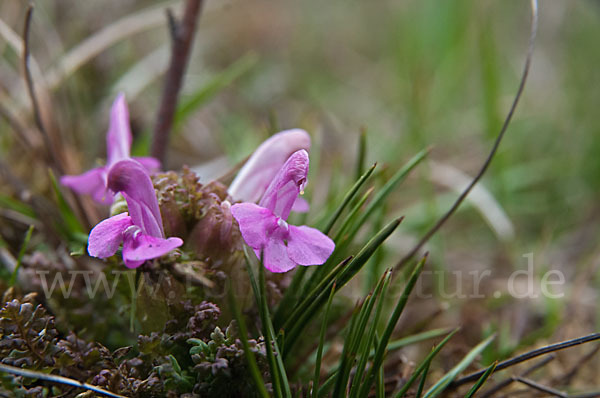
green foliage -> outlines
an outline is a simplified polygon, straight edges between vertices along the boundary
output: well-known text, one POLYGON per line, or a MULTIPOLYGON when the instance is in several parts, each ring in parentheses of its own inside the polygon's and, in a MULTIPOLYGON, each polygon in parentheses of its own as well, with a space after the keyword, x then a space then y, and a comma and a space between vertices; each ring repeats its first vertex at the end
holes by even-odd
MULTIPOLYGON (((507 324, 492 315, 494 303, 448 301, 451 309, 438 318, 414 308, 427 319, 414 319, 407 301, 425 261, 416 265, 397 301, 392 299, 390 266, 404 250, 404 236, 417 239, 422 227, 449 205, 454 196, 436 188, 433 167, 417 169, 429 152, 421 149, 433 143, 435 161, 469 173, 503 119, 504 97, 512 93, 516 72, 504 65, 521 57, 522 43, 507 42, 520 34, 522 3, 492 5, 463 0, 452 5, 417 1, 373 7, 369 3, 307 0, 291 6, 286 3, 268 6, 276 25, 251 22, 265 10, 248 6, 208 9, 211 43, 203 48, 201 71, 216 65, 228 65, 200 85, 184 88, 175 116, 175 130, 180 141, 169 161, 178 164, 226 155, 237 160, 247 155, 260 136, 292 124, 305 127, 313 135, 311 188, 318 203, 304 219, 335 239, 337 249, 326 265, 298 268, 293 276, 267 274, 245 245, 227 207, 234 202, 222 183, 205 181, 186 168, 153 176, 167 235, 184 237, 185 245, 178 252, 140 267, 132 290, 119 284, 115 297, 87 297, 85 284, 61 281, 56 294, 41 300, 14 292, 42 291, 35 271, 50 271, 49 278, 66 271, 86 272, 103 267, 86 256, 87 230, 77 216, 92 208, 85 202, 74 211, 52 172, 46 180, 43 149, 28 117, 30 113, 20 95, 3 99, 1 133, 16 125, 16 137, 0 134, 0 153, 26 183, 2 175, 0 261, 16 259, 13 275, 0 268, 0 292, 12 284, 0 308, 0 359, 3 363, 87 382, 127 396, 303 396, 312 382, 311 396, 389 397, 389 376, 400 378, 398 367, 392 365, 396 350, 410 346, 409 359, 424 357, 393 394, 437 397, 482 354, 485 365, 554 334, 561 326, 565 308, 556 300, 543 300, 541 309, 518 308, 536 320, 515 338, 507 324), (498 348, 487 339, 460 359, 450 345, 464 347, 503 327, 498 348), (350 315, 351 301, 342 293, 356 286, 371 290, 350 315), (437 327, 468 321, 471 313, 485 316, 465 326, 458 339, 451 340, 458 331, 437 327), (197 142, 197 111, 212 102, 200 130, 208 142, 197 142), (23 241, 24 226, 35 224, 35 247, 28 247, 31 228, 23 241), (427 197, 416 195, 407 176, 415 176, 427 197), (428 354, 425 340, 444 337, 428 354), (439 378, 442 361, 457 365, 439 378), (224 14, 248 24, 221 23, 224 14), (384 167, 367 169, 370 160, 386 161, 384 167), (33 148, 18 146, 33 133, 33 148), (401 316, 408 319, 402 330, 397 327, 401 316), (348 150, 346 143, 358 141, 357 149, 348 150), (400 228, 403 239, 389 239, 400 228), (61 299, 60 294, 71 288, 72 296, 61 299), (54 203, 42 200, 53 193, 54 203)), ((538 76, 545 91, 530 91, 488 176, 485 186, 520 233, 518 244, 509 239, 500 246, 464 205, 463 218, 444 234, 444 252, 434 243, 436 270, 459 254, 504 266, 542 238, 543 248, 555 241, 569 246, 568 259, 593 257, 598 232, 592 232, 597 205, 600 137, 596 117, 598 77, 588 72, 599 56, 588 48, 599 32, 594 4, 570 4, 568 13, 552 12, 546 29, 560 33, 545 53, 566 59, 538 76), (562 14, 580 23, 564 23, 562 14), (562 95, 545 95, 550 88, 562 95)), ((89 149, 99 146, 94 116, 107 111, 98 105, 112 78, 132 97, 133 133, 138 144, 156 112, 141 108, 157 100, 156 70, 145 53, 158 35, 115 34, 110 8, 100 14, 94 26, 108 25, 94 34, 86 24, 52 27, 56 15, 65 15, 59 3, 42 6, 40 26, 53 31, 46 38, 57 69, 47 71, 44 53, 39 54, 40 76, 35 76, 50 131, 68 170, 94 162, 70 144, 85 141, 89 149), (86 59, 97 58, 78 71, 70 70, 64 87, 43 87, 76 53, 59 54, 82 34, 92 34, 86 59), (104 41, 108 31, 120 38, 112 50, 104 41)), ((82 389, 3 373, 0 392, 20 396, 78 396, 82 389)), ((0 11, 9 10, 3 34, 6 83, 18 75, 20 65, 17 35, 11 32, 16 6, 0 5, 0 11)), ((103 276, 123 267, 119 254, 106 261, 103 276)), ((495 369, 494 363, 466 394, 472 397, 495 369)), ((128 27, 157 22, 145 17, 128 27)), ((514 304, 507 298, 501 303, 503 311, 514 304)), ((192 61, 188 75, 197 74, 192 61)), ((574 274, 586 268, 576 263, 574 274)))
POLYGON ((424 396, 424 398, 432 398, 437 396, 442 393, 455 378, 470 365, 483 350, 491 343, 495 336, 490 336, 472 349, 469 352, 464 358, 439 380, 428 390, 424 396))

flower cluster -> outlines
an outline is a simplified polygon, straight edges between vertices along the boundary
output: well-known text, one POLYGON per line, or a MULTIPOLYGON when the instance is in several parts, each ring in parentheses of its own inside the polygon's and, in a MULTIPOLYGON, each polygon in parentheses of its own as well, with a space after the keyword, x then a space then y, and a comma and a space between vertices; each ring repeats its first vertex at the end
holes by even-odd
MULTIPOLYGON (((305 226, 288 225, 287 219, 291 211, 306 212, 309 208, 308 203, 300 197, 306 184, 309 165, 310 136, 303 130, 293 129, 276 134, 264 142, 253 154, 242 168, 228 189, 227 198, 218 198, 218 213, 219 235, 222 241, 236 221, 243 239, 263 261, 266 268, 273 272, 286 272, 299 265, 307 266, 323 264, 332 253, 335 246, 332 240, 318 230, 305 226), (244 201, 231 205, 229 201, 244 201)), ((88 252, 91 256, 102 258, 113 256, 122 244, 122 255, 125 265, 130 268, 138 267, 148 260, 160 257, 183 245, 183 240, 178 237, 166 238, 158 200, 150 174, 158 169, 160 163, 154 158, 130 158, 131 135, 127 105, 123 95, 119 95, 112 106, 110 125, 107 135, 107 164, 78 176, 64 176, 60 181, 80 194, 90 194, 98 203, 111 204, 116 194, 121 194, 127 203, 127 211, 104 220, 94 227, 89 235, 88 252)), ((214 222, 197 223, 210 229, 214 222)), ((165 209, 164 214, 176 214, 172 209, 165 209)), ((205 236, 217 236, 211 231, 206 231, 205 236)), ((172 225, 171 220, 167 220, 167 226, 172 225)), ((188 209, 196 206, 190 203, 188 209)))
POLYGON ((301 149, 290 156, 268 187, 259 204, 247 203, 236 204, 231 207, 233 215, 239 224, 242 235, 247 244, 253 248, 257 256, 261 258, 266 268, 273 272, 286 272, 299 265, 316 265, 323 264, 332 253, 335 246, 332 240, 318 230, 305 226, 298 226, 289 225, 286 221, 300 193, 303 192, 307 177, 309 161, 308 154, 305 150, 301 149))

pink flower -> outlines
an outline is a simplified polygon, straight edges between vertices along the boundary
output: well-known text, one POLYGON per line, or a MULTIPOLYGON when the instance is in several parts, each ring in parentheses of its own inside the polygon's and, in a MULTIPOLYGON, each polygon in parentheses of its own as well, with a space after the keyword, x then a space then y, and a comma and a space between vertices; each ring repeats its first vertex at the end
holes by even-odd
POLYGON ((165 239, 161 215, 153 185, 146 169, 141 163, 131 159, 126 159, 117 162, 111 166, 107 178, 107 186, 113 193, 121 192, 127 202, 129 213, 122 213, 104 220, 95 226, 90 233, 88 243, 88 252, 92 257, 106 258, 115 254, 121 243, 123 243, 122 257, 127 268, 135 268, 141 265, 147 260, 153 259, 161 256, 182 245, 183 241, 176 237, 165 239))
MULTIPOLYGON (((74 176, 68 175, 61 177, 60 182, 78 193, 91 195, 96 202, 103 204, 111 204, 113 200, 113 195, 109 195, 107 191, 107 177, 112 166, 121 160, 130 159, 130 150, 132 139, 129 122, 129 114, 125 98, 123 94, 119 94, 113 104, 111 109, 110 124, 107 134, 107 162, 106 166, 98 167, 90 170, 80 175, 74 176)), ((147 170, 152 171, 158 170, 160 166, 160 162, 156 159, 151 157, 136 157, 135 159, 143 165, 147 170)))
MULTIPOLYGON (((258 202, 275 176, 289 157, 295 152, 302 149, 309 151, 311 144, 310 137, 307 132, 301 129, 292 129, 280 132, 274 135, 262 143, 243 166, 231 184, 228 190, 229 194, 234 198, 246 202, 258 202)), ((308 204, 302 197, 297 197, 293 210, 297 212, 306 212, 310 209, 308 204)))
POLYGON ((316 229, 305 226, 299 226, 289 225, 286 221, 298 196, 305 186, 309 163, 308 152, 302 149, 292 154, 274 177, 258 205, 251 203, 244 203, 236 204, 231 207, 232 214, 239 224, 242 236, 247 244, 253 248, 258 257, 262 256, 265 267, 273 272, 286 272, 300 265, 306 266, 322 264, 328 259, 335 247, 334 241, 316 229))

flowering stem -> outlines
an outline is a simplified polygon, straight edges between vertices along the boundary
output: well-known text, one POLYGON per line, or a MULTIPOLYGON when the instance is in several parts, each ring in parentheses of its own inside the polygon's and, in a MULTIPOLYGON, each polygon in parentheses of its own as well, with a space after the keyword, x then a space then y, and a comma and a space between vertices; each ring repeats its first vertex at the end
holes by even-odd
POLYGON ((157 116, 154 132, 151 152, 152 156, 158 159, 164 164, 169 137, 172 128, 176 106, 184 75, 187 65, 197 23, 204 1, 202 0, 187 0, 183 16, 181 23, 176 22, 173 16, 169 13, 169 23, 172 41, 172 46, 170 62, 163 90, 160 107, 157 116))

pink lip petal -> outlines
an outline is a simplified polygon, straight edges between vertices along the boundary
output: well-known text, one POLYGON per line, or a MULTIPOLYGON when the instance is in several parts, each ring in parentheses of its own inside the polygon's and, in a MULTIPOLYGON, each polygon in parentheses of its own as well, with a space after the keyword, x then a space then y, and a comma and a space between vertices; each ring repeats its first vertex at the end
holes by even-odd
POLYGON ((297 213, 305 213, 309 211, 310 210, 310 206, 308 202, 303 198, 299 196, 298 196, 294 202, 292 206, 291 210, 297 213))
MULTIPOLYGON (((263 258, 263 265, 270 271, 276 273, 281 273, 286 272, 296 267, 298 265, 289 256, 284 241, 281 239, 270 239, 264 249, 263 258)), ((260 252, 259 257, 260 259, 260 252)))
POLYGON ((234 204, 231 208, 232 215, 237 220, 243 238, 248 245, 255 249, 259 249, 266 245, 269 231, 277 227, 277 220, 271 211, 252 203, 234 204))
POLYGON ((275 176, 291 154, 301 149, 310 150, 310 137, 306 131, 299 129, 293 129, 280 132, 274 135, 262 143, 243 166, 230 186, 228 190, 230 194, 234 199, 257 203, 275 176))
POLYGON ((183 242, 180 238, 174 237, 166 239, 151 236, 140 233, 136 235, 129 235, 124 239, 123 248, 123 258, 127 267, 134 268, 140 265, 147 260, 148 260, 160 257, 181 246, 183 242))
POLYGON ((299 265, 321 265, 327 260, 332 253, 335 247, 334 242, 324 234, 316 229, 305 226, 296 226, 290 225, 287 248, 287 252, 290 258, 299 265))
POLYGON ((123 240, 123 231, 133 225, 131 218, 128 215, 128 213, 122 213, 104 220, 98 224, 91 230, 88 241, 88 252, 90 256, 102 258, 106 258, 115 254, 120 244, 123 240))

